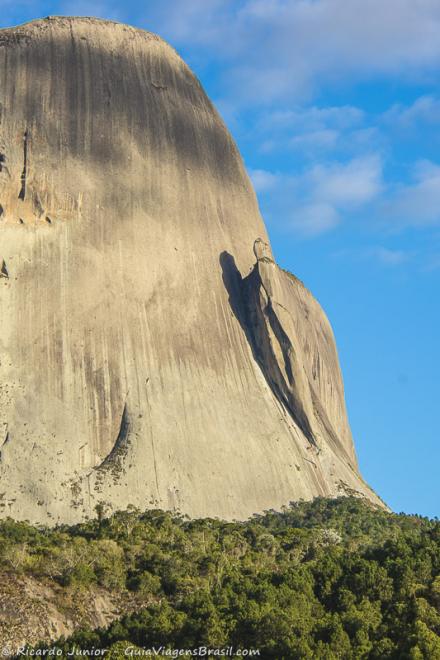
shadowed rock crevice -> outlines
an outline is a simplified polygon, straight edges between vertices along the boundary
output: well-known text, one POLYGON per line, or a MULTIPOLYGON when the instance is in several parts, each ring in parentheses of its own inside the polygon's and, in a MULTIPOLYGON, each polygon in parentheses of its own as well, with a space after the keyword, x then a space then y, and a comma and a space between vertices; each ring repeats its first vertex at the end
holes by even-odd
POLYGON ((10 436, 8 431, 7 430, 2 444, 0 450, 0 462, 3 460, 2 451, 5 446, 10 442, 10 436))
POLYGON ((117 437, 113 447, 109 453, 105 458, 94 470, 110 470, 117 477, 122 469, 123 460, 128 450, 129 442, 128 437, 130 428, 128 412, 127 411, 127 405, 125 404, 123 409, 117 437))
POLYGON ((244 331, 253 355, 274 395, 313 445, 317 444, 310 423, 299 396, 292 368, 294 357, 294 348, 274 309, 272 301, 262 282, 257 261, 249 275, 243 278, 236 265, 234 257, 225 250, 220 256, 223 282, 229 296, 229 302, 232 310, 244 331))
POLYGON ((0 268, 0 277, 2 277, 8 279, 9 279, 9 273, 5 260, 2 260, 0 268))
POLYGON ((28 130, 26 130, 23 137, 23 168, 21 176, 21 188, 18 196, 20 200, 24 201, 26 196, 27 169, 28 169, 28 143, 29 135, 28 130))

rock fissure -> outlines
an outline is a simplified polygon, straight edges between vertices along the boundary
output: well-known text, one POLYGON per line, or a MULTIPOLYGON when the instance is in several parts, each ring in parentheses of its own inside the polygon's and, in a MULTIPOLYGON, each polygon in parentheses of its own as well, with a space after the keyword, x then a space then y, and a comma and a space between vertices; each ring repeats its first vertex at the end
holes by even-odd
POLYGON ((114 476, 118 476, 123 467, 123 461, 128 449, 130 424, 127 409, 127 405, 125 402, 121 418, 117 436, 113 446, 109 453, 99 465, 94 468, 94 470, 111 470, 114 476))
POLYGON ((3 259, 1 264, 0 271, 0 277, 2 277, 8 279, 9 279, 9 273, 5 260, 3 259))
POLYGON ((28 129, 26 129, 23 136, 23 167, 21 177, 21 188, 18 196, 20 200, 24 201, 26 196, 27 175, 28 167, 28 144, 29 134, 28 129))

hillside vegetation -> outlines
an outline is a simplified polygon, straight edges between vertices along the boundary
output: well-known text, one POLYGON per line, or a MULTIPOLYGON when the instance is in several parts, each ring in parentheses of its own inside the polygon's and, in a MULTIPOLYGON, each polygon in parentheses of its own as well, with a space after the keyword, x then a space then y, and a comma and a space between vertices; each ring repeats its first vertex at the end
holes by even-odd
MULTIPOLYGON (((97 588, 118 594, 142 605, 101 630, 79 629, 68 639, 61 638, 54 644, 65 654, 75 649, 110 648, 106 657, 123 658, 126 646, 192 649, 202 645, 215 649, 228 647, 258 649, 262 659, 399 659, 440 658, 440 521, 377 510, 358 499, 345 497, 335 500, 317 499, 312 502, 293 504, 281 513, 270 512, 243 523, 230 523, 209 519, 191 521, 162 511, 125 511, 106 518, 100 508, 97 519, 77 526, 41 529, 8 520, 0 522, 0 559, 2 573, 25 574, 68 593, 74 592, 79 606, 82 598, 97 588)), ((53 646, 47 639, 38 645, 40 649, 53 646)))

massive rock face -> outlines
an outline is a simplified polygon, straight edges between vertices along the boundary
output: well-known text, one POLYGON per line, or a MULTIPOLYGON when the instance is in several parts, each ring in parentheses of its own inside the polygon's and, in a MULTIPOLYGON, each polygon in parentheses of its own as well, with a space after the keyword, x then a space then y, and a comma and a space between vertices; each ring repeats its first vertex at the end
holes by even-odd
POLYGON ((239 518, 301 498, 355 491, 379 503, 359 474, 345 410, 343 387, 331 328, 319 305, 301 283, 274 263, 256 199, 235 144, 196 78, 172 48, 155 35, 120 24, 82 18, 49 18, 0 32, 0 504, 2 514, 39 522, 72 522, 94 514, 95 505, 105 502, 115 509, 131 505, 174 509, 193 516, 239 518))

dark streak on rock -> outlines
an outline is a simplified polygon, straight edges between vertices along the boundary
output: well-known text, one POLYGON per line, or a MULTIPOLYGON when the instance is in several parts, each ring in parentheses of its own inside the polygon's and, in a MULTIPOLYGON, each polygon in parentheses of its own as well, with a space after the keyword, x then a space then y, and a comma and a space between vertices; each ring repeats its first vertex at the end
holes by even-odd
POLYGON ((9 273, 6 264, 5 260, 3 260, 2 263, 0 270, 0 277, 6 278, 9 279, 9 273))
MULTIPOLYGON (((7 430, 6 435, 4 441, 1 448, 2 450, 3 448, 10 440, 9 432, 7 430)), ((2 452, 0 449, 0 462, 2 459, 2 452)))
POLYGON ((26 194, 26 185, 28 162, 28 142, 29 134, 27 128, 23 137, 23 168, 21 178, 21 188, 18 198, 24 201, 26 194))

